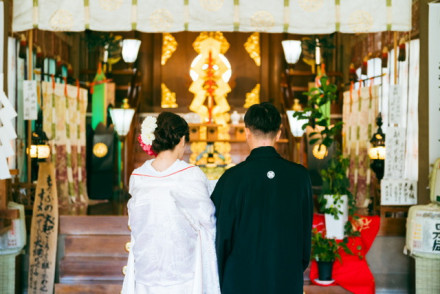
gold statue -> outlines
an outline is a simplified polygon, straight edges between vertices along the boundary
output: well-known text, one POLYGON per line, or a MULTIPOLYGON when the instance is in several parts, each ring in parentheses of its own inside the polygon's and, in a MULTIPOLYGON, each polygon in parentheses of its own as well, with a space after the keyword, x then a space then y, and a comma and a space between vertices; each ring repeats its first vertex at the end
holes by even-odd
POLYGON ((247 51, 249 55, 254 61, 257 66, 261 66, 260 47, 259 34, 260 33, 256 32, 252 34, 248 37, 248 38, 244 45, 245 50, 247 51))
POLYGON ((177 42, 173 36, 169 33, 163 33, 162 49, 161 64, 163 66, 165 65, 167 61, 177 49, 177 42))
POLYGON ((167 86, 166 87, 165 83, 162 83, 161 86, 161 93, 162 91, 161 100, 161 107, 164 108, 177 108, 178 106, 178 104, 176 102, 176 96, 175 92, 171 92, 167 86))
POLYGON ((260 95, 259 97, 260 91, 260 85, 259 83, 248 93, 246 93, 246 98, 244 106, 244 108, 248 108, 255 104, 259 104, 260 102, 260 95))

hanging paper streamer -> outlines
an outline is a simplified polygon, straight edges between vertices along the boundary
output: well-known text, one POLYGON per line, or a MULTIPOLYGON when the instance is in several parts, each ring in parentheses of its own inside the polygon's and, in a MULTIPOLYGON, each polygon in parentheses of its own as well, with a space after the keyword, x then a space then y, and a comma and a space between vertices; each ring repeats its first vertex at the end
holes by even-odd
POLYGON ((376 126, 375 122, 378 112, 379 97, 380 89, 378 85, 366 88, 362 88, 355 92, 352 84, 349 91, 344 92, 343 115, 343 154, 350 158, 350 164, 348 172, 348 176, 350 181, 350 190, 357 200, 357 206, 365 206, 365 201, 370 198, 371 184, 370 160, 368 154, 369 142, 376 126))
POLYGON ((37 81, 29 80, 25 80, 27 81, 23 81, 23 100, 24 120, 37 120, 38 111, 37 108, 37 81))
MULTIPOLYGON (((3 91, 1 91, 0 94, 0 179, 5 179, 10 178, 9 168, 7 162, 7 157, 11 156, 15 154, 10 141, 17 137, 14 128, 12 124, 12 120, 17 116, 17 114, 3 91)), ((0 75, 1 80, 3 75, 0 75)))
POLYGON ((440 44, 438 36, 438 33, 440 29, 440 3, 429 3, 429 55, 429 101, 429 163, 434 163, 436 159, 440 157, 440 126, 440 101, 440 56, 440 44))
POLYGON ((381 205, 412 205, 417 204, 417 181, 406 180, 394 179, 383 179, 381 183, 381 205))

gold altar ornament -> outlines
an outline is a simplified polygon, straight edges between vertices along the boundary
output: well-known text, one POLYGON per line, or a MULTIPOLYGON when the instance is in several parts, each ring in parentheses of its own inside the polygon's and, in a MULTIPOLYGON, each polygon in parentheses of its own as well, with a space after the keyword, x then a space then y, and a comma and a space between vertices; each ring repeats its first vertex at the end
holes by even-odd
POLYGON ((126 252, 130 252, 131 248, 131 242, 127 242, 125 245, 125 250, 126 252))
POLYGON ((200 115, 202 122, 208 122, 226 125, 228 117, 225 116, 230 109, 226 96, 232 90, 228 84, 231 74, 231 67, 229 62, 223 54, 229 48, 229 44, 221 32, 211 32, 207 33, 201 33, 197 38, 193 44, 194 49, 199 55, 193 60, 190 70, 190 75, 193 81, 188 90, 195 95, 189 108, 200 115))
POLYGON ((100 142, 98 143, 96 143, 93 147, 93 153, 96 157, 101 158, 107 155, 108 151, 108 148, 104 143, 100 142))
POLYGON ((177 102, 176 101, 176 93, 171 91, 166 85, 167 84, 163 83, 161 85, 161 107, 164 108, 177 108, 178 106, 177 102))
POLYGON ((168 60, 176 50, 178 44, 172 34, 168 33, 163 33, 162 49, 161 64, 163 67, 167 62, 168 60))
POLYGON ((254 32, 256 33, 251 34, 248 38, 244 45, 245 50, 246 50, 249 55, 254 61, 257 66, 261 66, 260 46, 260 35, 258 32, 254 32))
POLYGON ((248 108, 255 104, 259 104, 260 102, 260 85, 258 82, 255 87, 248 93, 246 93, 246 98, 245 103, 243 107, 246 108, 248 108))
POLYGON ((213 39, 219 42, 220 42, 220 53, 223 54, 229 49, 230 45, 226 38, 225 38, 221 32, 202 32, 196 39, 193 44, 193 48, 199 55, 203 49, 201 47, 203 42, 207 39, 213 39))

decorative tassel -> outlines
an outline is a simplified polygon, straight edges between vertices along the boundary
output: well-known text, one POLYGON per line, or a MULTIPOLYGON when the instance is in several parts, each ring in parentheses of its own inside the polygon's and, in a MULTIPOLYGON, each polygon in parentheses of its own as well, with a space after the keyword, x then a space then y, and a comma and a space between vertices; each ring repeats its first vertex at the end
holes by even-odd
POLYGON ((403 37, 400 41, 399 46, 399 50, 398 61, 401 62, 405 61, 406 59, 406 44, 404 39, 403 37))
POLYGON ((43 67, 44 62, 44 58, 43 53, 40 46, 37 46, 36 49, 36 68, 38 68, 42 69, 43 67))
POLYGON ((351 63, 350 65, 349 72, 349 81, 352 82, 357 82, 358 80, 357 73, 356 75, 356 70, 354 64, 355 63, 351 63))
POLYGON ((69 64, 71 63, 67 64, 67 68, 68 76, 72 77, 73 75, 73 68, 71 64, 69 64))
POLYGON ((58 76, 62 76, 62 67, 63 63, 60 56, 58 55, 56 58, 56 75, 58 76))
POLYGON ((388 47, 385 46, 382 51, 382 58, 381 56, 382 64, 382 68, 387 68, 388 64, 388 55, 389 55, 388 51, 388 47))
POLYGON ((361 69, 361 75, 367 75, 368 73, 368 56, 367 56, 363 59, 361 69))
POLYGON ((26 59, 27 54, 26 56, 27 41, 26 38, 24 34, 21 34, 20 37, 19 55, 20 58, 25 59, 26 59))

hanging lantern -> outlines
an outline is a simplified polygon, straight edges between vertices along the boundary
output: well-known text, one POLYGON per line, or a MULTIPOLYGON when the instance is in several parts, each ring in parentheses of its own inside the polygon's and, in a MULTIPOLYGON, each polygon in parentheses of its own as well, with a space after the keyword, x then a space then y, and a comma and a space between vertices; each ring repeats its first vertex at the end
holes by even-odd
POLYGON ((124 39, 122 43, 122 56, 123 60, 127 63, 133 63, 136 61, 141 43, 141 41, 136 39, 124 39))
POLYGON ((326 146, 322 144, 315 144, 313 148, 312 153, 314 157, 321 160, 325 158, 328 154, 328 150, 326 146))
POLYGON ((382 124, 382 118, 381 113, 379 113, 376 122, 378 128, 376 132, 373 136, 371 140, 370 139, 371 146, 368 152, 369 157, 372 161, 370 165, 371 169, 375 172, 377 178, 380 180, 384 177, 384 162, 386 154, 385 141, 385 135, 381 128, 382 124))
POLYGON ((292 65, 297 63, 301 55, 302 48, 301 47, 301 41, 297 40, 282 40, 282 45, 286 61, 289 65, 292 65))
POLYGON ((110 111, 111 118, 115 127, 115 129, 119 137, 123 139, 120 140, 124 140, 125 137, 130 129, 131 124, 135 111, 136 110, 132 108, 131 109, 129 103, 128 105, 128 100, 126 97, 123 101, 121 108, 111 108, 110 111))
POLYGON ((43 160, 49 157, 50 153, 50 147, 47 143, 48 139, 45 133, 41 128, 37 126, 36 131, 32 132, 31 144, 30 148, 28 148, 27 152, 31 158, 36 159, 43 160))

